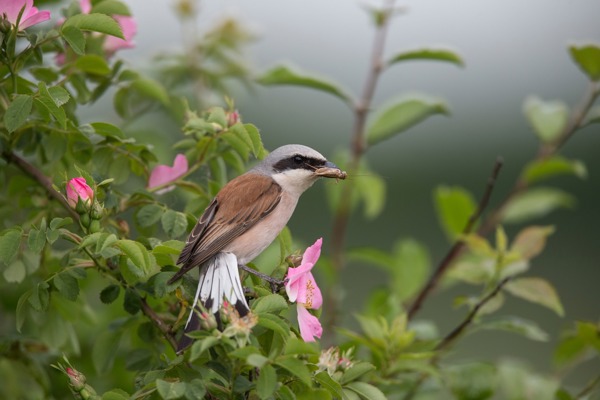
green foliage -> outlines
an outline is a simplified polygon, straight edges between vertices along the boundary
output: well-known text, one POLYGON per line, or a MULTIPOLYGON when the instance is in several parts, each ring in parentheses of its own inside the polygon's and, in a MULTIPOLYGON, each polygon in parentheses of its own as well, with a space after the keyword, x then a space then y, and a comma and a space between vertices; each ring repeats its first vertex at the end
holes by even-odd
MULTIPOLYGON (((200 313, 202 329, 188 334, 195 342, 180 355, 175 352, 177 337, 186 321, 196 289, 193 273, 171 284, 185 237, 210 200, 227 181, 246 170, 250 163, 267 155, 258 127, 244 121, 229 97, 219 106, 213 99, 224 97, 227 80, 251 81, 241 56, 252 35, 237 22, 226 18, 208 29, 201 37, 191 38, 184 53, 160 57, 152 74, 129 67, 102 48, 107 35, 125 37, 114 16, 130 16, 126 3, 116 0, 93 0, 91 13, 83 15, 75 2, 63 9, 64 21, 54 28, 18 31, 5 20, 0 32, 0 178, 4 217, 0 223, 0 284, 3 321, 0 342, 0 398, 169 399, 362 399, 411 398, 415 395, 464 399, 571 399, 577 396, 557 378, 600 355, 599 324, 580 320, 560 338, 552 360, 560 373, 546 377, 520 362, 480 360, 465 364, 445 357, 456 342, 473 333, 493 330, 512 333, 541 343, 555 338, 535 321, 500 313, 509 296, 547 308, 562 318, 567 313, 552 282, 530 274, 555 229, 551 226, 520 226, 514 235, 497 224, 525 222, 576 203, 574 197, 557 188, 531 186, 558 176, 587 177, 585 164, 556 152, 576 129, 599 120, 589 108, 576 115, 561 101, 547 102, 531 96, 525 103, 524 114, 541 144, 540 155, 523 167, 515 188, 488 219, 468 223, 480 206, 469 192, 458 186, 438 186, 433 197, 440 224, 457 251, 444 268, 435 270, 426 246, 411 238, 393 240, 391 249, 360 245, 338 255, 354 264, 375 266, 386 282, 360 298, 365 300, 355 331, 338 325, 338 346, 322 349, 321 344, 302 341, 285 289, 242 274, 251 311, 242 318, 232 308, 222 307, 217 317, 200 313), (166 147, 133 132, 136 120, 157 112, 170 116, 184 133, 173 145, 173 153, 184 154, 190 168, 171 182, 148 189, 148 179, 166 147), (456 287, 455 306, 463 306, 464 321, 443 335, 435 320, 413 319, 415 300, 439 280, 456 287), (80 123, 81 110, 108 96, 122 121, 80 123), (81 176, 94 196, 88 200, 68 197, 67 182, 81 176), (495 228, 495 241, 486 237, 495 228)), ((364 124, 350 152, 341 152, 335 162, 350 172, 348 181, 326 187, 331 210, 349 215, 360 205, 364 219, 377 224, 386 202, 387 184, 363 156, 372 146, 390 139, 435 115, 449 113, 445 101, 415 95, 377 108, 367 98, 358 100, 335 82, 281 65, 269 70, 256 80, 264 86, 291 85, 314 89, 342 100, 364 124)), ((373 65, 376 75, 406 61, 439 61, 463 67, 465 61, 454 51, 426 48, 398 53, 373 65)), ((568 49, 575 63, 593 83, 600 79, 599 48, 593 44, 568 49)), ((282 279, 300 251, 287 228, 279 236, 279 252, 271 277, 282 279)), ((383 27, 396 12, 385 8, 370 10, 377 27, 383 27)), ((324 287, 325 301, 356 294, 324 287)), ((337 289, 341 273, 330 267, 331 288, 337 289)), ((598 385, 591 382, 584 393, 593 393, 598 385)), ((335 265, 333 259, 322 259, 318 265, 335 265)))

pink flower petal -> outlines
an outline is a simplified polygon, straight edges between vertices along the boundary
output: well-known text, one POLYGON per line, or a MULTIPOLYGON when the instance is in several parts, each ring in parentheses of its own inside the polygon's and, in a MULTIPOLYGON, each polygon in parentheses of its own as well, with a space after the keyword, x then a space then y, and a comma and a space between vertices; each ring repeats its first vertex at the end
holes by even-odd
POLYGON ((23 20, 19 26, 19 30, 25 29, 29 27, 48 20, 50 19, 50 11, 37 11, 37 8, 33 7, 27 18, 23 17, 23 20))
POLYGON ((21 19, 19 26, 19 30, 25 29, 31 26, 50 19, 50 11, 40 11, 35 7, 33 7, 33 0, 0 0, 0 15, 6 15, 6 19, 12 24, 16 24, 18 16, 22 8, 25 7, 21 19))
POLYGON ((77 204, 80 198, 84 203, 88 203, 93 200, 94 194, 92 188, 87 185, 86 180, 82 177, 77 177, 79 178, 74 178, 69 181, 66 186, 67 201, 72 208, 75 208, 77 204))
POLYGON ((320 255, 322 244, 322 238, 319 238, 314 244, 306 249, 303 255, 302 261, 301 265, 295 268, 289 268, 287 274, 288 284, 292 284, 295 280, 299 279, 299 277, 308 272, 313 268, 317 261, 320 255))
POLYGON ((314 337, 321 338, 323 329, 318 318, 311 314, 309 312, 302 304, 298 304, 297 309, 298 321, 301 335, 302 339, 306 342, 311 342, 315 341, 314 337))
POLYGON ((291 302, 297 301, 303 303, 307 303, 309 308, 317 308, 321 306, 322 302, 322 298, 321 293, 311 272, 320 255, 322 244, 322 238, 319 238, 312 246, 308 247, 304 253, 301 265, 295 268, 289 268, 287 275, 286 291, 291 302))
POLYGON ((150 175, 147 188, 151 189, 156 187, 165 185, 174 181, 185 174, 188 170, 188 161, 184 154, 178 154, 175 158, 173 167, 165 165, 159 165, 154 168, 150 175))
POLYGON ((85 14, 89 14, 91 11, 92 7, 91 2, 91 0, 80 0, 80 8, 82 13, 85 14))

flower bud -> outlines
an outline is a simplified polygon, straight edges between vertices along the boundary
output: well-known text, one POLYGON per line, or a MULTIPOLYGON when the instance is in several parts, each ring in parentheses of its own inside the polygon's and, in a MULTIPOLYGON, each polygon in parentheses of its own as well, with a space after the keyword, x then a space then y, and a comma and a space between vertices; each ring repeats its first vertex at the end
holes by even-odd
POLYGON ((209 331, 214 329, 217 328, 217 322, 215 317, 212 313, 208 312, 198 312, 200 323, 201 328, 205 330, 209 330, 209 331))
POLYGON ((74 209, 81 213, 78 209, 80 209, 83 207, 87 210, 91 205, 93 201, 94 196, 94 192, 87 184, 83 177, 77 177, 79 178, 74 178, 69 181, 66 186, 66 191, 68 204, 74 209), (81 202, 81 204, 78 208, 78 202, 81 202))
POLYGON ((89 233, 95 233, 100 231, 101 229, 100 223, 98 220, 94 219, 92 219, 89 228, 89 233))

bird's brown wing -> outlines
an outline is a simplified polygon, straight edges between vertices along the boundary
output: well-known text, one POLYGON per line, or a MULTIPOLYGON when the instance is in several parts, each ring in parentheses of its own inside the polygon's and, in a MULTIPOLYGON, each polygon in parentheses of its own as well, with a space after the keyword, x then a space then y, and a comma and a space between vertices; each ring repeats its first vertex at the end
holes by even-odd
POLYGON ((185 246, 178 259, 177 264, 182 264, 181 269, 168 282, 174 282, 191 269, 203 263, 272 212, 281 199, 282 189, 273 179, 267 176, 247 173, 234 179, 224 186, 207 208, 190 234, 185 246))

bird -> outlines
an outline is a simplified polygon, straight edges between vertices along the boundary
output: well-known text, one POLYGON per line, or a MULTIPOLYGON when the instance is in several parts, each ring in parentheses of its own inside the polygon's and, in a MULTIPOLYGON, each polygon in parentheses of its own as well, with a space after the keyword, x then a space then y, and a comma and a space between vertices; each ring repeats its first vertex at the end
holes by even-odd
POLYGON ((180 268, 168 282, 172 284, 193 268, 199 268, 199 280, 191 310, 177 347, 177 354, 182 352, 194 342, 186 333, 200 329, 200 318, 196 310, 202 312, 201 305, 218 319, 218 313, 225 298, 242 317, 250 311, 244 295, 238 269, 250 262, 269 246, 287 224, 295 209, 300 196, 321 177, 345 179, 346 174, 317 151, 304 145, 290 144, 278 148, 271 152, 258 164, 243 174, 228 182, 208 205, 189 235, 176 263, 180 268))

